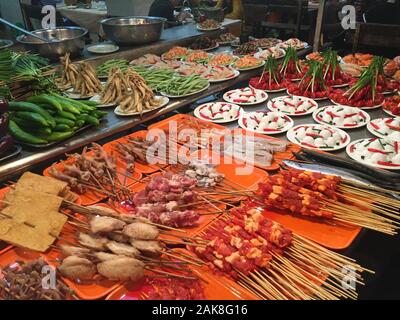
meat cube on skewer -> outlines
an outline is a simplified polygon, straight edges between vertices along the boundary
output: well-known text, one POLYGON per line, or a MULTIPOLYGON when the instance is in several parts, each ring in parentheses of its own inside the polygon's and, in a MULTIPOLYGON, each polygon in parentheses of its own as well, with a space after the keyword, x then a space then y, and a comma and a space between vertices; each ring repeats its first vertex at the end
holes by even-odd
POLYGON ((125 234, 114 233, 110 233, 108 236, 108 238, 117 242, 122 243, 128 243, 130 242, 130 238, 124 235, 125 234))
POLYGON ((137 248, 127 244, 121 243, 114 241, 110 241, 105 244, 106 248, 115 254, 130 257, 135 257, 139 255, 140 253, 137 248))
POLYGON ((63 275, 73 280, 81 280, 92 279, 96 273, 96 267, 90 260, 72 255, 74 256, 70 256, 63 260, 62 264, 58 268, 63 275))
POLYGON ((153 240, 157 239, 159 235, 159 231, 157 227, 145 223, 139 222, 135 222, 125 226, 123 230, 123 234, 129 237, 134 239, 145 240, 153 240))
POLYGON ((154 241, 131 239, 131 245, 137 249, 142 253, 149 256, 157 256, 161 255, 162 248, 159 242, 158 241, 154 241))
POLYGON ((95 250, 102 250, 106 247, 103 246, 108 242, 108 239, 103 237, 97 237, 93 236, 83 233, 79 233, 78 236, 78 241, 82 246, 95 250))
POLYGON ((100 274, 108 279, 112 280, 127 281, 125 280, 137 281, 141 280, 144 276, 144 263, 139 260, 133 258, 125 257, 121 257, 116 259, 111 260, 107 260, 97 264, 97 269, 100 274))
POLYGON ((126 224, 126 223, 120 220, 111 217, 103 216, 96 216, 91 219, 90 224, 90 228, 93 233, 102 233, 111 232, 117 230, 121 230, 126 224))

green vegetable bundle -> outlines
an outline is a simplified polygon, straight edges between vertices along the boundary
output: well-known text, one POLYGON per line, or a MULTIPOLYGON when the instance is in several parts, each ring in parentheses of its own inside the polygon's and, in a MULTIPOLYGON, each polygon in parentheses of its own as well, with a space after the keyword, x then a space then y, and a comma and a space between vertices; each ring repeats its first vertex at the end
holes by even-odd
POLYGON ((151 69, 139 66, 140 67, 133 67, 132 69, 142 76, 153 91, 158 92, 162 91, 165 86, 167 86, 172 77, 176 75, 175 71, 174 71, 170 69, 151 69))
POLYGON ((86 125, 99 125, 100 121, 107 113, 96 110, 96 103, 77 101, 55 94, 43 94, 29 98, 24 102, 9 102, 10 116, 9 132, 16 140, 31 144, 40 145, 63 140, 71 136, 79 129, 86 125))
POLYGON ((99 77, 107 77, 111 69, 115 68, 119 68, 122 72, 125 72, 128 68, 129 63, 127 60, 123 59, 111 59, 98 66, 96 69, 96 72, 99 77))
POLYGON ((162 91, 169 95, 174 96, 182 96, 194 93, 207 87, 209 83, 208 80, 203 78, 198 75, 191 75, 193 76, 185 77, 178 76, 173 78, 163 87, 162 91))

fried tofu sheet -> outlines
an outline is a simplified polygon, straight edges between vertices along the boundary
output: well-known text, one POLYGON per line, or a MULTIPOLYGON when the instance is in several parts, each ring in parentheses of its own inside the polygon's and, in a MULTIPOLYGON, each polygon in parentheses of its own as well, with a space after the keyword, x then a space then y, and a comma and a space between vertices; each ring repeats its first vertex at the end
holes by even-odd
POLYGON ((0 239, 6 241, 15 245, 42 252, 46 251, 60 233, 68 218, 59 211, 63 198, 49 192, 43 192, 43 190, 50 191, 48 188, 38 188, 40 191, 33 190, 32 188, 23 189, 18 186, 19 181, 16 188, 12 191, 11 198, 11 204, 1 211, 7 217, 0 217, 0 239))

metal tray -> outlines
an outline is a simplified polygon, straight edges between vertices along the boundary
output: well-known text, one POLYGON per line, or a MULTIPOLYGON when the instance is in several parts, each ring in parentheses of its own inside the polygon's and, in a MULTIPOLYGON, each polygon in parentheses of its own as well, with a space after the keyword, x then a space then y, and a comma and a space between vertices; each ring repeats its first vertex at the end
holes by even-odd
POLYGON ((0 162, 2 162, 12 158, 18 155, 21 151, 22 150, 21 146, 17 145, 14 145, 10 151, 9 151, 4 155, 0 157, 0 162))

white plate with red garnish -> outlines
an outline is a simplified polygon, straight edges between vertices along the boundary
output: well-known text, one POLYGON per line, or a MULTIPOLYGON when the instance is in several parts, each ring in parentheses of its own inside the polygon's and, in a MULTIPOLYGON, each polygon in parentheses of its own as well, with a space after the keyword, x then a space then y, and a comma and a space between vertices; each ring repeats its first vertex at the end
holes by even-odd
MULTIPOLYGON (((315 97, 311 98, 306 96, 304 93, 304 95, 297 93, 299 92, 293 93, 291 93, 288 88, 286 91, 286 92, 288 95, 293 96, 298 96, 306 98, 313 99, 315 101, 319 101, 326 100, 327 98, 327 96, 319 97, 315 97)), ((321 92, 318 92, 322 94, 322 90, 321 92)))
POLYGON ((297 96, 282 96, 273 99, 268 102, 267 106, 269 110, 281 112, 287 115, 292 116, 301 116, 305 115, 310 114, 318 108, 318 103, 311 99, 303 97, 297 96))
POLYGON ((360 139, 352 142, 347 146, 346 151, 349 157, 361 163, 375 167, 383 169, 400 170, 400 143, 384 139, 376 138, 370 138, 368 139, 360 139))
POLYGON ((339 105, 331 105, 329 106, 321 107, 313 112, 313 118, 317 123, 324 124, 332 126, 343 129, 350 129, 362 127, 366 125, 370 120, 369 114, 359 108, 339 105))
POLYGON ((275 47, 270 47, 270 48, 260 51, 254 54, 254 57, 260 59, 266 60, 267 58, 271 56, 277 59, 284 57, 286 52, 285 51, 283 48, 275 47))
POLYGON ((240 117, 238 122, 240 127, 244 129, 252 132, 270 135, 284 133, 292 127, 294 123, 292 119, 288 116, 282 113, 278 112, 254 111, 256 112, 243 112, 240 117))
POLYGON ((257 90, 261 90, 267 93, 273 93, 282 92, 286 90, 286 87, 285 87, 278 89, 273 90, 267 89, 263 89, 254 87, 254 86, 249 83, 249 87, 254 89, 257 90))
POLYGON ((289 47, 293 47, 297 50, 298 50, 302 49, 308 46, 308 43, 300 40, 296 38, 291 38, 281 43, 277 44, 278 47, 283 48, 285 49, 289 47))
MULTIPOLYGON (((364 110, 371 110, 379 108, 382 106, 382 102, 381 104, 375 105, 371 107, 356 107, 364 110)), ((332 99, 329 99, 333 104, 338 105, 345 105, 340 103, 332 99)), ((352 106, 348 105, 346 105, 350 107, 352 106)))
POLYGON ((230 80, 235 78, 239 76, 240 72, 237 70, 230 67, 224 66, 214 66, 212 67, 208 67, 207 71, 201 76, 207 79, 208 79, 210 83, 216 83, 230 80))
POLYGON ((268 94, 261 90, 257 90, 249 87, 244 88, 231 90, 227 92, 223 95, 223 99, 228 102, 231 103, 246 106, 255 105, 264 102, 268 99, 268 94))
POLYGON ((287 132, 287 137, 289 141, 302 147, 314 150, 333 151, 341 149, 347 146, 350 141, 350 136, 344 131, 338 128, 326 125, 318 124, 306 124, 304 125, 299 125, 292 128, 287 132))
POLYGON ((210 103, 206 103, 199 106, 194 110, 194 115, 198 118, 203 120, 212 122, 217 123, 226 123, 236 121, 240 116, 243 111, 243 109, 238 105, 225 102, 214 102, 210 103))
POLYGON ((367 129, 374 135, 380 138, 386 139, 392 141, 400 141, 400 116, 395 118, 379 118, 371 120, 367 125, 367 129))
POLYGON ((400 95, 390 97, 385 99, 384 103, 383 104, 383 111, 393 117, 400 116, 400 95))

